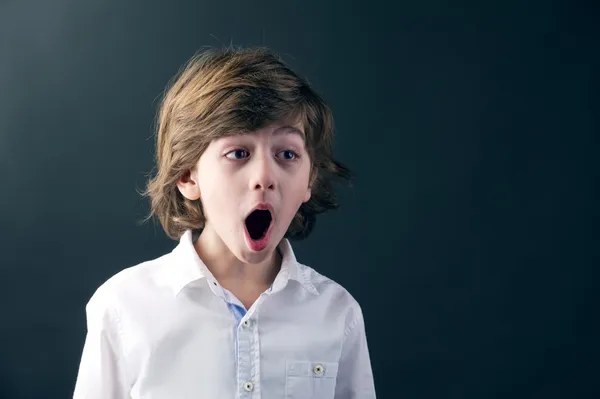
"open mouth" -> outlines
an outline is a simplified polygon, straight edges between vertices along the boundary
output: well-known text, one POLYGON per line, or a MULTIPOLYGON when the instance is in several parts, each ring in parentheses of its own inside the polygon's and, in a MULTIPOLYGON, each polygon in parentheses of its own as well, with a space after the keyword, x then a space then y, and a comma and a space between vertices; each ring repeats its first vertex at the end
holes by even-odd
POLYGON ((260 240, 264 238, 271 224, 272 220, 272 216, 269 210, 255 210, 246 218, 245 222, 246 228, 251 239, 254 240, 260 240))

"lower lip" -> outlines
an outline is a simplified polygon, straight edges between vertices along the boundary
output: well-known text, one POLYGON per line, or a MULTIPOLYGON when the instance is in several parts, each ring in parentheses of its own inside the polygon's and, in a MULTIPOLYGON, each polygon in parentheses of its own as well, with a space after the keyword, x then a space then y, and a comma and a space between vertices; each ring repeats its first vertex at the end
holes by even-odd
POLYGON ((251 250, 257 252, 264 250, 268 245, 271 232, 274 225, 274 221, 272 221, 264 237, 259 240, 255 240, 251 238, 246 227, 244 226, 245 235, 247 243, 251 250))

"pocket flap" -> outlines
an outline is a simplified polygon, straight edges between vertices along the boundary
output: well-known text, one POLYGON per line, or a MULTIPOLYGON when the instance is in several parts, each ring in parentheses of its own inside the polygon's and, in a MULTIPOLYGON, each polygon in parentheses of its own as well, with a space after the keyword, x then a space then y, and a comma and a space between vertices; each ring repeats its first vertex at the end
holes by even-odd
POLYGON ((336 378, 338 370, 338 363, 336 362, 303 361, 289 360, 286 363, 286 372, 287 376, 305 377, 324 378, 336 378))

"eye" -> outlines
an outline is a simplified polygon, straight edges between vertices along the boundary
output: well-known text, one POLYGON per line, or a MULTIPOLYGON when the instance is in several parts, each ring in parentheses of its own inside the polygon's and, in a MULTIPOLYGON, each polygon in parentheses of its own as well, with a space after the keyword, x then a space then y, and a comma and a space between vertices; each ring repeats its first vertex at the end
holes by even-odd
POLYGON ((289 160, 291 161, 296 159, 299 157, 297 153, 293 151, 289 150, 285 150, 283 151, 282 151, 278 154, 283 154, 282 156, 284 160, 289 160))
POLYGON ((246 158, 247 158, 248 154, 248 151, 241 149, 235 149, 226 154, 225 156, 230 159, 239 160, 246 158))

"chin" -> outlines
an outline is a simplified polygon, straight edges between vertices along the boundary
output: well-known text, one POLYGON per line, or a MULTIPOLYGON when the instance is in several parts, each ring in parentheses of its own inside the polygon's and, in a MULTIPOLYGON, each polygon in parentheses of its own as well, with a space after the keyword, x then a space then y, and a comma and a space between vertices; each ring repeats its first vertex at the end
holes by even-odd
POLYGON ((244 247, 243 247, 241 252, 237 258, 242 262, 246 264, 259 264, 263 262, 269 258, 273 251, 269 246, 260 252, 256 252, 252 250, 244 243, 244 247))
POLYGON ((281 239, 276 231, 272 231, 267 242, 257 248, 256 242, 252 243, 250 238, 244 233, 242 241, 242 248, 240 261, 250 264, 258 264, 263 262, 269 258, 272 255, 281 239))

